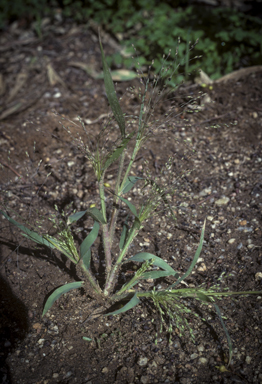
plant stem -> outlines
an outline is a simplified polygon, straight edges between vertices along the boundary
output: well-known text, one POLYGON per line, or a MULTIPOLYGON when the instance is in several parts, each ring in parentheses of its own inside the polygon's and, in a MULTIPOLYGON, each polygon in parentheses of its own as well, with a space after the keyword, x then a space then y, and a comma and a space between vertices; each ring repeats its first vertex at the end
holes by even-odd
POLYGON ((116 263, 110 273, 107 277, 107 278, 104 291, 104 295, 107 296, 109 295, 113 288, 113 283, 117 273, 119 266, 120 265, 128 250, 129 246, 132 242, 138 233, 140 224, 139 224, 135 221, 130 231, 130 233, 124 247, 121 252, 120 255, 117 260, 116 263))
POLYGON ((111 218, 109 230, 110 242, 111 246, 114 238, 114 236, 116 223, 119 210, 119 208, 117 206, 119 201, 119 197, 118 196, 120 192, 120 191, 119 187, 123 170, 124 164, 124 162, 126 151, 125 149, 120 158, 120 159, 117 178, 115 189, 115 193, 113 203, 114 208, 113 211, 111 218))
POLYGON ((93 275, 90 270, 86 269, 84 265, 83 260, 80 260, 78 264, 79 264, 82 269, 82 270, 86 275, 95 292, 100 295, 104 294, 103 293, 94 276, 93 275))
POLYGON ((126 171, 122 182, 120 188, 120 190, 122 190, 128 177, 137 154, 140 148, 141 144, 141 140, 137 140, 134 148, 133 153, 130 160, 129 164, 126 171))
POLYGON ((105 197, 104 190, 104 178, 105 174, 104 171, 100 178, 99 183, 99 191, 101 206, 103 217, 105 221, 106 222, 107 222, 106 213, 105 197))
POLYGON ((102 230, 103 244, 105 256, 106 264, 106 271, 107 275, 110 273, 112 261, 111 254, 111 249, 110 238, 108 230, 108 225, 106 217, 106 207, 105 203, 104 186, 104 174, 103 172, 99 181, 99 190, 101 205, 103 217, 106 223, 102 224, 102 230))
POLYGON ((106 223, 107 224, 102 224, 102 228, 103 244, 105 256, 106 264, 106 272, 107 276, 108 276, 111 270, 112 262, 111 253, 111 249, 110 238, 108 228, 108 224, 106 223))

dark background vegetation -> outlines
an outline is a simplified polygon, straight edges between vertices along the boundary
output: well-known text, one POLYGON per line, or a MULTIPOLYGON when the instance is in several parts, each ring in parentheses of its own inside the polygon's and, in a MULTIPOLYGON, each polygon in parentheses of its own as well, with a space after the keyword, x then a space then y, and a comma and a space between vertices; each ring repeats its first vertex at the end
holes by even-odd
POLYGON ((0 28, 5 29, 11 23, 17 21, 26 28, 33 24, 38 37, 43 38, 41 27, 46 17, 54 19, 63 18, 64 22, 90 23, 95 22, 105 28, 123 48, 110 56, 109 63, 111 67, 132 69, 134 63, 132 43, 136 49, 136 60, 142 65, 149 65, 154 57, 154 70, 159 71, 163 63, 163 54, 170 60, 178 60, 180 77, 176 80, 184 80, 190 76, 189 69, 193 71, 200 68, 212 78, 216 79, 239 68, 255 65, 260 65, 262 61, 262 24, 261 1, 239 1, 221 0, 213 1, 205 0, 204 2, 188 0, 179 1, 137 0, 50 0, 0 0, 0 28), (198 39, 198 43, 194 48, 194 58, 189 51, 198 39), (168 55, 171 47, 171 55, 168 55))

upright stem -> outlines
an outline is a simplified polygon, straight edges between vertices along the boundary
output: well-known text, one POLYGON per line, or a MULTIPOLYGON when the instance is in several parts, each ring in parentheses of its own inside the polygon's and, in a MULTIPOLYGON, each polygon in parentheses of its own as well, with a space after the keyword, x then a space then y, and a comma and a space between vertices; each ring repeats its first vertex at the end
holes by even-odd
POLYGON ((108 276, 111 270, 112 262, 111 253, 111 249, 110 238, 108 228, 108 224, 106 223, 107 224, 102 224, 102 228, 103 244, 105 254, 106 266, 106 275, 108 276))
POLYGON ((104 186, 104 173, 103 173, 99 181, 99 190, 101 205, 103 217, 105 221, 105 222, 102 226, 102 230, 103 244, 105 256, 106 264, 106 274, 109 275, 111 268, 112 263, 111 252, 111 247, 107 221, 106 216, 106 207, 105 203, 104 186))
POLYGON ((91 272, 91 271, 85 268, 82 258, 79 262, 79 264, 82 269, 87 276, 87 277, 89 281, 96 293, 99 293, 97 294, 102 295, 102 291, 95 278, 91 272))
POLYGON ((137 154, 140 148, 141 142, 140 140, 138 141, 136 141, 135 147, 128 166, 125 173, 123 180, 120 187, 120 190, 122 190, 128 177, 137 154))
POLYGON ((99 183, 99 192, 101 204, 101 206, 103 217, 105 222, 107 222, 106 213, 105 197, 104 190, 104 179, 105 173, 103 172, 100 178, 99 183))
POLYGON ((118 198, 119 192, 119 188, 122 174, 124 165, 124 161, 126 152, 126 150, 124 150, 120 158, 119 166, 116 184, 115 189, 115 193, 113 203, 113 210, 110 223, 109 231, 110 241, 111 246, 114 238, 114 236, 116 223, 119 210, 119 208, 117 207, 119 200, 119 196, 118 198))
POLYGON ((111 272, 107 277, 107 278, 104 291, 104 295, 107 296, 109 295, 113 288, 113 283, 115 279, 118 269, 120 265, 128 250, 129 246, 132 242, 138 233, 139 232, 139 228, 137 223, 135 222, 132 227, 129 235, 125 245, 120 254, 111 272))

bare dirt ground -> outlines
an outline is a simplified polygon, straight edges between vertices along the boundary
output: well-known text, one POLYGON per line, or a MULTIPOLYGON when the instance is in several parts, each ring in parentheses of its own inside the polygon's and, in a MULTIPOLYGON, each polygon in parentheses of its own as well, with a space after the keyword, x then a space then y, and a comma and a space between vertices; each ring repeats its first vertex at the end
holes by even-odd
MULTIPOLYGON (((121 316, 92 318, 93 302, 84 292, 78 290, 61 297, 44 318, 41 317, 44 302, 52 290, 65 283, 78 280, 77 272, 59 255, 45 249, 37 249, 1 216, 1 244, 0 265, 1 271, 0 382, 4 384, 139 383, 262 383, 262 336, 261 329, 262 299, 260 295, 221 300, 219 304, 232 340, 234 353, 231 366, 224 373, 218 368, 226 364, 228 349, 225 336, 218 319, 212 309, 199 307, 199 311, 206 320, 190 319, 195 335, 195 344, 187 333, 181 338, 175 329, 170 343, 165 332, 156 336, 159 320, 156 311, 145 302, 121 316), (84 341, 83 336, 89 337, 92 341, 84 341)), ((141 174, 146 159, 153 175, 158 175, 170 155, 174 156, 174 179, 183 180, 174 201, 177 217, 177 223, 169 222, 164 215, 152 217, 136 240, 133 253, 145 250, 162 256, 175 270, 186 271, 196 249, 204 219, 207 218, 205 241, 199 265, 186 282, 193 286, 214 284, 224 271, 221 287, 228 286, 230 290, 262 290, 261 210, 262 206, 262 72, 245 75, 238 79, 214 84, 212 89, 205 88, 208 97, 203 98, 199 113, 189 113, 188 108, 181 108, 188 96, 197 96, 203 89, 199 86, 179 89, 156 109, 156 117, 161 118, 172 104, 178 114, 171 121, 173 129, 166 133, 161 129, 147 142, 135 164, 134 174, 141 174)), ((96 33, 89 28, 58 23, 53 25, 46 23, 42 39, 37 38, 32 30, 23 30, 21 26, 15 25, 0 35, 0 63, 1 73, 0 94, 0 154, 1 204, 13 216, 15 212, 33 225, 40 214, 48 219, 56 204, 61 211, 72 201, 72 208, 83 210, 93 203, 98 203, 97 186, 89 164, 59 123, 63 115, 75 122, 80 115, 92 135, 99 131, 108 107, 103 81, 92 78, 90 69, 101 72, 100 53, 96 33), (89 64, 87 72, 79 63, 89 64), (62 116, 53 115, 53 109, 62 116)), ((122 102, 123 110, 136 114, 139 107, 138 100, 127 96, 122 102)), ((118 95, 124 94, 127 87, 137 85, 135 81, 118 85, 118 95)), ((87 234, 92 222, 88 220, 81 222, 83 236, 87 234)), ((97 253, 93 269, 99 274, 101 265, 97 253)), ((112 52, 111 42, 104 39, 105 53, 112 52)), ((139 193, 134 191, 132 198, 133 203, 142 199, 139 193)), ((167 284, 165 278, 157 284, 167 284)))

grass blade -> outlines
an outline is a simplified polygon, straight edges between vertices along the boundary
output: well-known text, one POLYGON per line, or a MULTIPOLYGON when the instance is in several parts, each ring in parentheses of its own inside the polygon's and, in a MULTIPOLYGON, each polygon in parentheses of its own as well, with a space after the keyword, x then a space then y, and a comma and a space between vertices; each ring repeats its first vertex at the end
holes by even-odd
POLYGON ((145 273, 144 273, 140 279, 155 279, 163 277, 172 276, 173 274, 176 278, 180 276, 179 275, 177 271, 176 273, 175 270, 172 274, 170 271, 150 271, 145 273))
POLYGON ((100 211, 95 207, 93 207, 88 209, 87 208, 86 213, 90 216, 96 221, 102 224, 106 224, 106 222, 101 211, 100 211))
POLYGON ((181 276, 175 283, 168 287, 168 289, 169 289, 177 285, 187 277, 191 273, 193 269, 196 264, 201 252, 203 244, 204 239, 205 225, 206 221, 205 221, 202 229, 201 234, 199 245, 196 252, 192 262, 190 266, 184 275, 181 276))
POLYGON ((231 339, 228 332, 223 320, 221 314, 219 307, 218 308, 217 304, 213 303, 213 304, 218 315, 219 319, 221 323, 227 338, 229 350, 229 357, 228 366, 230 365, 232 357, 233 352, 232 343, 231 339))
POLYGON ((1 212, 7 220, 14 225, 24 232, 25 234, 24 236, 33 241, 41 245, 44 245, 48 247, 54 249, 58 247, 50 241, 49 240, 46 236, 42 236, 35 232, 28 229, 28 228, 21 224, 17 222, 6 214, 6 213, 0 210, 0 214, 1 212))
POLYGON ((80 249, 80 257, 83 258, 84 258, 86 254, 91 247, 95 241, 98 235, 99 230, 100 226, 98 222, 96 221, 95 220, 94 225, 91 231, 81 244, 80 249))
POLYGON ((44 309, 42 314, 42 318, 46 313, 50 308, 51 308, 54 303, 61 295, 66 293, 73 289, 80 288, 85 283, 82 281, 78 282, 74 282, 66 284, 58 288, 50 295, 45 304, 44 309))
POLYGON ((118 196, 128 207, 130 210, 135 216, 136 218, 137 216, 137 212, 135 207, 131 202, 126 199, 122 197, 118 196))
POLYGON ((161 268, 169 273, 169 275, 174 275, 174 276, 178 275, 178 272, 174 271, 172 267, 162 259, 150 253, 146 252, 143 252, 139 253, 125 261, 126 262, 135 261, 139 262, 143 262, 147 260, 153 260, 153 265, 157 266, 157 267, 161 268))
POLYGON ((104 164, 102 171, 102 173, 104 173, 108 167, 120 157, 124 150, 127 146, 132 137, 133 137, 134 133, 131 133, 128 137, 124 138, 121 143, 113 152, 109 154, 107 159, 104 164))
POLYGON ((135 294, 129 302, 121 308, 120 309, 113 312, 108 313, 104 316, 115 315, 125 312, 129 310, 138 304, 139 304, 140 301, 136 293, 135 294))
POLYGON ((86 210, 84 211, 77 212, 72 215, 69 216, 68 219, 67 223, 68 225, 74 223, 84 216, 84 214, 88 211, 86 210))
POLYGON ((121 251, 122 250, 126 241, 127 237, 128 229, 127 221, 128 219, 128 215, 127 218, 123 225, 123 226, 120 239, 119 243, 119 247, 121 251))
POLYGON ((116 120, 120 129, 122 138, 126 137, 125 136, 125 120, 124 115, 121 109, 116 93, 113 81, 107 64, 102 45, 100 33, 99 35, 99 40, 102 58, 103 69, 104 79, 105 88, 108 100, 113 113, 116 120))
POLYGON ((122 190, 119 192, 122 194, 128 193, 134 186, 137 181, 139 180, 143 180, 144 179, 139 177, 133 176, 129 176, 126 181, 124 185, 122 190))
POLYGON ((217 304, 212 301, 205 293, 201 292, 196 292, 196 296, 202 301, 208 303, 212 303, 210 304, 214 305, 216 311, 222 326, 227 338, 228 345, 229 349, 229 357, 228 366, 230 365, 233 353, 232 342, 222 317, 220 310, 217 304))

